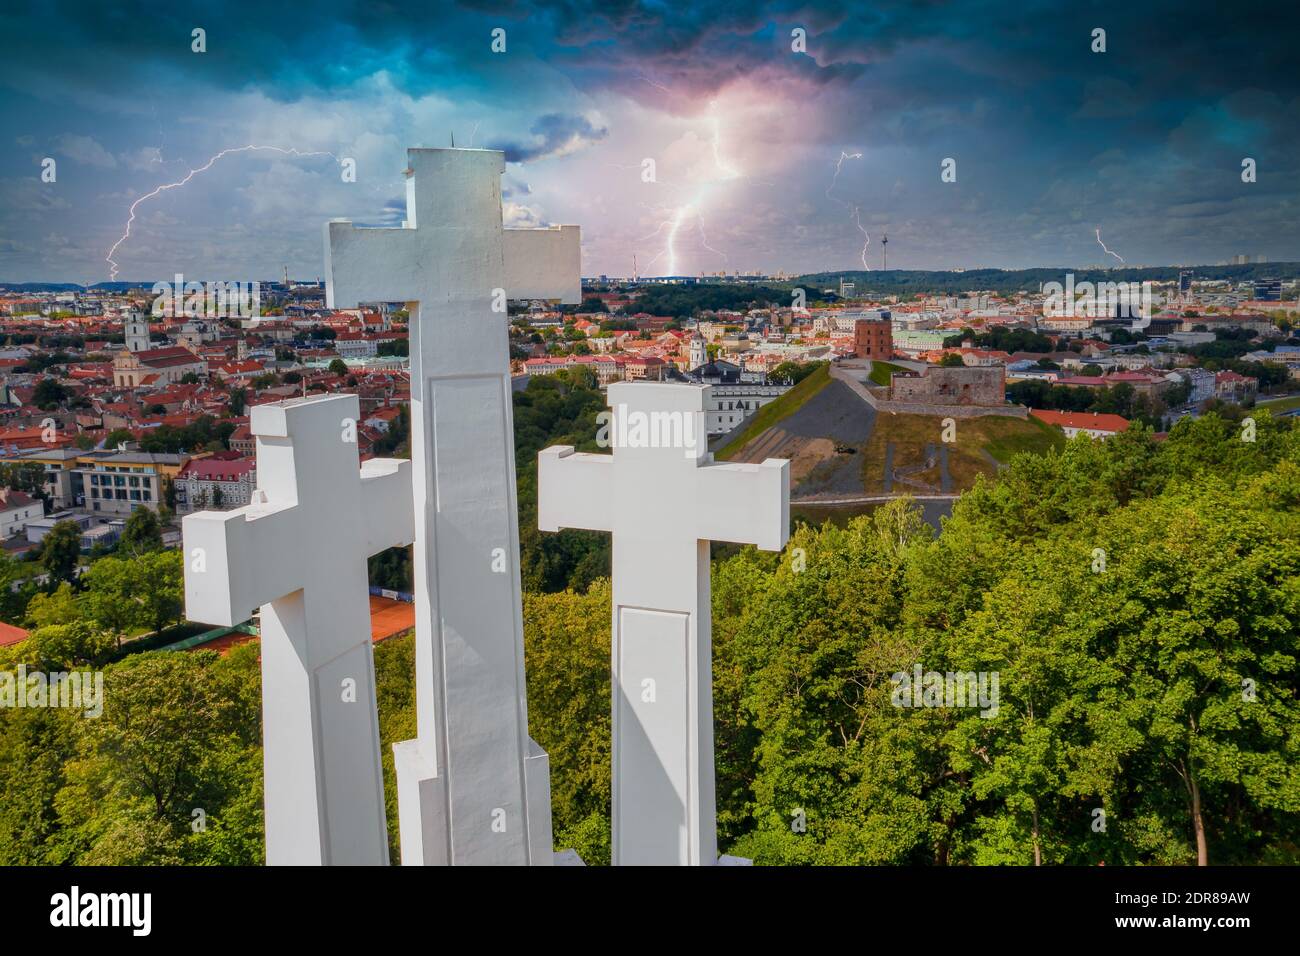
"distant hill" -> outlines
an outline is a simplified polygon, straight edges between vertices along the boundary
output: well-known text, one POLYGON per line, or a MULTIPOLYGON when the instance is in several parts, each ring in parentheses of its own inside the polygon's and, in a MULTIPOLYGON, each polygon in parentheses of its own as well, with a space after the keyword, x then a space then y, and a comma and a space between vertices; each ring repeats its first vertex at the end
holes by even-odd
POLYGON ((1243 281, 1276 278, 1288 279, 1300 277, 1300 261, 1240 265, 1192 266, 1164 266, 1145 268, 1083 269, 1074 267, 1038 268, 1019 270, 979 269, 960 272, 912 270, 822 272, 800 276, 794 283, 819 288, 837 288, 841 279, 854 282, 857 295, 877 295, 987 291, 1006 293, 1020 291, 1037 291, 1043 283, 1061 280, 1067 272, 1074 275, 1076 283, 1107 281, 1112 282, 1175 281, 1180 271, 1191 271, 1196 279, 1243 281))
POLYGON ((62 292, 85 291, 85 287, 74 283, 47 283, 33 282, 11 283, 0 282, 0 291, 19 292, 62 292))

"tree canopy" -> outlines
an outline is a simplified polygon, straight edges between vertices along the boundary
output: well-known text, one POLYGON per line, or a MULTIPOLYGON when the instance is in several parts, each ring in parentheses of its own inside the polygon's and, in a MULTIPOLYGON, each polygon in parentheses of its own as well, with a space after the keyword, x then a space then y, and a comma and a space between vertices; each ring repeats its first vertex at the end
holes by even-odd
MULTIPOLYGON (((713 683, 720 848, 763 864, 1297 864, 1300 855, 1300 427, 1257 411, 1252 426, 1213 411, 1178 423, 1162 442, 1141 425, 1101 443, 1082 436, 1044 454, 1022 454, 958 499, 938 534, 904 498, 841 524, 798 525, 782 554, 730 549, 713 564, 713 683), (996 692, 973 707, 929 695, 899 698, 899 677, 924 673, 981 675, 996 692)), ((0 651, 0 667, 102 668, 103 715, 53 708, 0 708, 0 863, 261 863, 262 845, 259 678, 256 646, 215 652, 123 652, 119 636, 176 619, 181 569, 179 552, 144 550, 135 558, 103 557, 81 577, 33 597, 26 610, 30 639, 0 651)), ((551 534, 525 545, 524 619, 530 734, 549 752, 555 841, 594 865, 608 861, 610 778, 610 589, 598 535, 572 545, 551 534)), ((535 449, 562 436, 589 445, 600 394, 568 373, 533 382, 516 397, 521 507, 535 449)), ((385 745, 414 735, 413 647, 409 635, 383 642, 375 653, 381 737, 385 745)), ((397 841, 391 753, 384 746, 390 840, 397 841)), ((520 532, 536 524, 526 509, 520 532)))

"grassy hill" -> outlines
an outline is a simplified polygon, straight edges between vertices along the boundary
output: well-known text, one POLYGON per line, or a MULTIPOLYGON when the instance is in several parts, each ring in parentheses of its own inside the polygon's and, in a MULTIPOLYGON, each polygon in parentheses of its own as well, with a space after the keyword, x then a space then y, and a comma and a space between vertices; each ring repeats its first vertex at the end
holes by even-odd
POLYGON ((773 426, 796 412, 830 383, 829 365, 823 364, 787 393, 760 408, 744 425, 727 440, 725 446, 715 451, 715 459, 721 461, 730 460, 742 451, 746 445, 773 426))
MULTIPOLYGON (((840 500, 886 493, 938 494, 963 492, 973 486, 978 474, 992 475, 1018 452, 1041 452, 1064 443, 1063 432, 1038 420, 993 416, 955 420, 955 442, 943 443, 943 416, 877 412, 846 386, 829 378, 829 369, 823 366, 785 395, 761 409, 714 454, 717 460, 757 462, 769 457, 790 459, 793 497, 801 499, 840 500), (894 479, 886 488, 885 471, 888 460, 894 479)), ((892 370, 877 362, 874 367, 885 374, 892 370)))
MULTIPOLYGON (((992 475, 1015 454, 1022 452, 1042 452, 1065 443, 1063 432, 1032 417, 1024 420, 1000 416, 985 416, 979 418, 955 420, 956 440, 946 445, 952 492, 964 491, 972 487, 978 474, 992 475)), ((864 489, 867 494, 884 493, 887 448, 892 444, 892 465, 896 472, 902 468, 914 479, 933 486, 934 493, 940 491, 941 471, 938 461, 931 467, 913 471, 927 462, 927 447, 942 445, 943 418, 935 416, 881 413, 877 416, 875 426, 863 450, 862 475, 864 489)), ((891 491, 896 492, 925 490, 895 482, 891 491)))
POLYGON ((873 360, 869 374, 870 381, 879 386, 890 387, 893 373, 907 371, 904 367, 888 362, 873 360))
POLYGON ((1300 407, 1300 395, 1294 395, 1278 399, 1268 400, 1262 400, 1257 403, 1257 407, 1261 409, 1266 409, 1275 414, 1279 413, 1300 407))

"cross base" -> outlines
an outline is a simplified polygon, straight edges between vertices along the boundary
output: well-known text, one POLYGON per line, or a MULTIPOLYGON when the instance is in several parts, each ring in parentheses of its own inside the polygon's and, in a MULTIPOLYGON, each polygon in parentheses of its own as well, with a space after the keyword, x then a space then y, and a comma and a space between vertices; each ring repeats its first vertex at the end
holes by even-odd
MULTIPOLYGON (((482 844, 465 849, 457 846, 448 831, 450 815, 447 803, 446 779, 439 776, 436 766, 426 755, 418 739, 399 742, 393 745, 398 801, 401 862, 403 866, 428 866, 502 864, 549 866, 555 862, 550 811, 549 756, 529 737, 527 756, 524 761, 524 779, 528 842, 517 857, 506 859, 493 855, 483 857, 482 844)), ((580 858, 577 863, 565 862, 559 865, 582 865, 580 858)))

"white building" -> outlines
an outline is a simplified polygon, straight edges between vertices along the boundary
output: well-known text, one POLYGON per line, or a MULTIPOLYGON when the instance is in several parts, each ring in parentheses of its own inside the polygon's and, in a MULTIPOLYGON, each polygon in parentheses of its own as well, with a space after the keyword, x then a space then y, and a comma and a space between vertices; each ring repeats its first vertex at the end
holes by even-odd
POLYGON ((91 515, 67 511, 53 513, 46 517, 39 517, 26 522, 26 536, 28 543, 39 544, 50 531, 58 524, 65 521, 71 521, 77 525, 79 529, 83 533, 92 526, 93 520, 91 515))
POLYGON ((726 433, 756 413, 758 409, 779 397, 791 387, 786 385, 745 383, 734 385, 713 385, 705 409, 707 434, 711 436, 726 433))
POLYGON ((930 351, 942 348, 944 340, 949 337, 958 334, 956 330, 928 329, 915 329, 917 330, 895 331, 892 339, 894 351, 914 355, 924 351, 930 351))
POLYGON ((937 327, 942 319, 942 314, 932 311, 909 313, 899 313, 895 312, 891 314, 891 322, 895 335, 902 331, 919 330, 937 327))
POLYGON ((708 359, 707 346, 703 336, 697 331, 692 337, 689 348, 689 369, 693 370, 707 363, 708 359))
POLYGON ((1072 438, 1081 433, 1093 438, 1104 439, 1128 430, 1130 422, 1120 416, 1111 414, 1062 412, 1050 410, 1031 409, 1029 414, 1050 425, 1061 427, 1067 438, 1072 438))
POLYGON ((44 509, 41 501, 33 498, 22 492, 9 489, 0 489, 0 541, 22 533, 29 522, 44 517, 44 509))
POLYGON ((132 311, 128 316, 124 324, 124 337, 126 349, 131 352, 141 352, 151 349, 147 320, 141 313, 132 311))
POLYGON ((679 375, 673 380, 711 386, 710 394, 704 410, 707 435, 712 436, 729 432, 755 413, 758 409, 779 397, 790 389, 789 385, 768 383, 765 372, 747 370, 729 362, 718 360, 693 369, 689 375, 679 375))
POLYGON ((227 510, 249 504, 256 484, 256 464, 254 459, 241 458, 235 459, 204 458, 192 461, 178 474, 175 484, 177 511, 182 514, 204 510, 227 510))
POLYGON ((363 333, 345 332, 339 332, 334 341, 334 348, 343 359, 354 358, 365 358, 377 356, 377 342, 363 333))
POLYGON ((1215 397, 1215 374, 1203 368, 1196 367, 1178 370, 1175 374, 1190 383, 1191 389, 1188 400, 1189 404, 1197 404, 1215 397))

